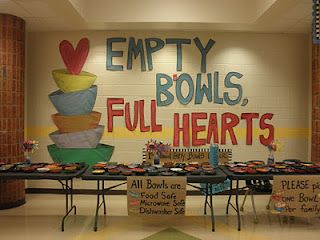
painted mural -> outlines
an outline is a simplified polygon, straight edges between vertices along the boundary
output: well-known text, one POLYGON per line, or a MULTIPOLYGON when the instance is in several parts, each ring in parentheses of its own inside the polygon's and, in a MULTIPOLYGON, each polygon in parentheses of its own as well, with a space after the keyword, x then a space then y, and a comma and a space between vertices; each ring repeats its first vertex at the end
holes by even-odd
POLYGON ((136 60, 140 59, 140 72, 152 71, 154 67, 153 56, 166 45, 176 45, 176 73, 155 73, 154 80, 156 84, 155 97, 150 103, 150 109, 145 109, 145 99, 139 99, 129 102, 125 101, 125 97, 115 98, 107 98, 107 132, 113 132, 115 118, 121 118, 127 131, 154 132, 162 132, 165 127, 157 118, 157 108, 164 108, 176 102, 182 105, 200 105, 205 101, 212 104, 213 108, 218 105, 224 105, 229 110, 221 114, 214 112, 195 112, 186 113, 172 112, 172 118, 173 134, 172 139, 173 147, 181 146, 180 141, 184 147, 199 146, 213 143, 225 145, 228 135, 233 145, 238 145, 237 137, 235 130, 241 121, 246 124, 246 145, 252 145, 253 139, 253 127, 263 130, 263 134, 259 135, 257 140, 263 145, 268 145, 274 138, 275 129, 272 123, 273 113, 246 112, 245 108, 249 101, 245 96, 245 92, 241 83, 245 81, 245 77, 241 72, 230 71, 221 79, 219 71, 207 72, 207 54, 213 50, 216 43, 213 39, 203 42, 197 36, 193 39, 185 38, 147 38, 143 39, 134 37, 124 38, 106 38, 106 71, 131 71, 136 60), (199 58, 193 61, 200 61, 199 73, 195 75, 183 72, 183 48, 186 44, 194 47, 199 53, 199 58), (231 113, 232 107, 237 105, 243 106, 244 111, 240 114, 231 113), (127 58, 127 65, 116 64, 115 60, 124 58, 127 58), (145 111, 150 111, 150 124, 145 124, 145 111), (127 48, 120 50, 113 49, 118 44, 127 44, 127 48), (199 120, 206 120, 207 124, 199 124, 199 120), (221 92, 220 84, 227 90, 221 92), (206 137, 198 137, 201 133, 206 137))
POLYGON ((97 95, 97 86, 93 85, 97 77, 96 75, 82 70, 87 58, 89 51, 89 39, 83 37, 74 48, 70 42, 66 40, 61 41, 59 46, 60 54, 67 69, 57 69, 52 71, 52 75, 55 82, 60 89, 49 94, 49 99, 59 113, 51 115, 52 119, 58 130, 49 134, 49 138, 55 143, 47 146, 51 158, 56 162, 85 162, 92 164, 101 161, 109 160, 112 155, 114 147, 99 143, 104 133, 104 126, 99 124, 101 117, 101 113, 93 110, 97 95))

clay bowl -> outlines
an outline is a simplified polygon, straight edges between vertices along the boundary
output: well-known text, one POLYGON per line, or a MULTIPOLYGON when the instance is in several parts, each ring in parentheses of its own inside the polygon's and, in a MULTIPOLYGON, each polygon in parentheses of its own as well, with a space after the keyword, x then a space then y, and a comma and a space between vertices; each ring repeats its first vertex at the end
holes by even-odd
POLYGON ((256 171, 259 173, 266 174, 264 173, 269 173, 270 169, 271 168, 266 167, 262 167, 260 168, 256 168, 256 171))
POLYGON ((204 170, 204 174, 207 175, 215 175, 216 174, 215 170, 204 170))
POLYGON ((232 173, 233 172, 236 174, 245 174, 246 172, 247 171, 243 168, 238 168, 240 167, 232 169, 232 173))
POLYGON ((101 117, 101 113, 94 111, 87 115, 66 116, 63 116, 57 113, 52 115, 52 119, 54 123, 57 127, 60 132, 63 133, 68 133, 84 131, 90 129, 92 129, 97 128, 101 117))
POLYGON ((183 169, 189 172, 197 170, 197 168, 189 166, 187 167, 186 167, 183 169))
POLYGON ((132 171, 130 170, 122 170, 121 173, 122 175, 127 176, 131 176, 132 175, 132 171))
POLYGON ((196 167, 196 168, 200 166, 198 162, 191 162, 187 165, 190 167, 196 167))
POLYGON ((104 169, 106 166, 106 164, 100 164, 98 163, 94 165, 91 167, 94 169, 104 169))
POLYGON ((182 176, 186 175, 188 171, 184 170, 180 170, 182 171, 177 171, 176 174, 180 176, 182 176))
POLYGON ((284 168, 286 169, 282 169, 281 172, 288 174, 292 174, 296 172, 295 171, 293 168, 284 168))
POLYGON ((172 176, 175 174, 172 172, 161 172, 161 175, 164 176, 172 176))
POLYGON ((52 168, 50 169, 50 173, 59 173, 63 171, 63 168, 61 167, 55 167, 57 168, 52 168))
POLYGON ((96 169, 92 171, 92 174, 97 175, 101 175, 105 173, 105 170, 101 169, 96 169))
POLYGON ((111 175, 119 175, 120 174, 120 170, 116 168, 111 168, 113 169, 108 169, 108 173, 111 175))
POLYGON ((148 173, 149 176, 155 176, 159 175, 159 171, 156 169, 152 169, 154 170, 149 170, 148 173))
POLYGON ((64 166, 64 171, 67 173, 73 173, 77 171, 77 167, 75 166, 66 166, 65 168, 64 166))
POLYGON ((144 175, 144 174, 146 171, 144 169, 140 168, 134 168, 130 170, 137 175, 144 175))
POLYGON ((256 174, 257 172, 257 170, 253 168, 247 168, 246 171, 246 173, 251 174, 256 174))

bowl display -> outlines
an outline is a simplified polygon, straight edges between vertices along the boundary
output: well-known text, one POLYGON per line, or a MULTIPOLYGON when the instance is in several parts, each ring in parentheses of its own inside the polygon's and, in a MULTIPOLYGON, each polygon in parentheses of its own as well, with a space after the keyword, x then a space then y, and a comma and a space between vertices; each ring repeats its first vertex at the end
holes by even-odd
POLYGON ((84 90, 90 88, 93 84, 97 77, 97 76, 91 73, 85 71, 81 71, 80 75, 75 75, 71 74, 65 69, 58 69, 52 71, 52 75, 54 79, 56 84, 62 91, 66 93, 69 92, 74 92, 84 90))
POLYGON ((74 92, 64 93, 63 91, 59 90, 56 91, 52 93, 48 96, 50 100, 54 106, 61 115, 82 115, 89 114, 93 109, 96 100, 97 92, 97 86, 93 85, 88 89, 83 90, 74 92))
POLYGON ((55 143, 57 147, 62 148, 96 148, 103 135, 104 130, 104 126, 100 125, 96 128, 78 132, 68 133, 61 133, 58 131, 53 132, 49 134, 49 136, 54 143, 55 143))
POLYGON ((69 133, 83 131, 90 129, 92 129, 97 128, 101 117, 101 113, 94 111, 87 115, 64 116, 57 113, 52 115, 52 119, 54 123, 57 127, 60 132, 63 133, 69 133))

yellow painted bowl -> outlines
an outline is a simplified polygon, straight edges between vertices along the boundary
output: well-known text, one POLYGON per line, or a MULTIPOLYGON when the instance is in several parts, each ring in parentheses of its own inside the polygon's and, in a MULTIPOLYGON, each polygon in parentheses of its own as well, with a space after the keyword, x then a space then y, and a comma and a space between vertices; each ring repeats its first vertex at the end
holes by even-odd
POLYGON ((72 92, 84 90, 90 88, 93 84, 97 77, 97 76, 91 73, 83 71, 78 75, 74 75, 69 73, 66 69, 58 69, 52 71, 52 75, 58 87, 64 92, 72 92))

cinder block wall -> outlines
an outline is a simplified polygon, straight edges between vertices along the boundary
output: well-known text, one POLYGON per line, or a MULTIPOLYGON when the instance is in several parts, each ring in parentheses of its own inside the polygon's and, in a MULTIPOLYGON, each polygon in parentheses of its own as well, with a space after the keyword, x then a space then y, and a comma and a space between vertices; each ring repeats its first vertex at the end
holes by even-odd
MULTIPOLYGON (((88 37, 90 41, 90 53, 83 69, 97 75, 98 94, 95 109, 103 114, 100 124, 107 125, 106 97, 123 97, 133 107, 134 100, 145 100, 145 114, 146 124, 150 123, 150 101, 156 98, 156 73, 164 73, 171 76, 175 73, 181 74, 176 71, 176 45, 167 45, 153 56, 153 71, 141 72, 139 58, 133 62, 133 67, 130 71, 126 69, 128 42, 129 36, 143 39, 153 37, 162 38, 184 38, 193 39, 198 36, 204 44, 211 38, 217 41, 207 56, 207 73, 220 72, 220 81, 219 94, 226 90, 223 86, 223 79, 228 72, 235 71, 244 75, 237 83, 241 84, 243 89, 243 97, 249 100, 246 106, 237 105, 233 106, 215 104, 204 99, 202 105, 196 105, 192 102, 187 105, 181 105, 176 99, 170 106, 157 108, 157 121, 163 125, 163 131, 159 133, 141 133, 140 131, 130 132, 125 129, 124 118, 115 118, 114 123, 115 130, 111 133, 105 132, 102 142, 116 146, 112 161, 125 162, 132 162, 141 161, 141 150, 148 139, 153 138, 173 143, 173 114, 198 112, 217 113, 219 125, 221 121, 221 114, 227 112, 237 114, 253 112, 261 114, 266 113, 274 113, 273 119, 269 122, 275 127, 275 138, 279 145, 280 149, 275 155, 276 160, 281 160, 285 158, 298 158, 304 160, 310 160, 308 153, 310 143, 309 139, 309 128, 311 97, 309 88, 310 84, 309 62, 309 36, 298 34, 261 34, 239 33, 183 32, 143 32, 91 31, 87 32, 60 32, 28 33, 27 100, 27 136, 40 141, 40 149, 35 153, 33 158, 37 161, 51 161, 45 146, 52 143, 47 134, 56 129, 49 116, 56 112, 46 95, 57 89, 51 75, 51 70, 64 67, 58 48, 60 41, 66 39, 75 44, 83 37, 88 37), (124 58, 115 58, 114 64, 124 64, 124 72, 106 71, 106 39, 113 37, 127 37, 127 42, 116 44, 114 49, 124 51, 124 58)), ((243 161, 254 159, 261 159, 266 160, 268 153, 267 148, 259 143, 259 133, 268 134, 259 129, 259 120, 253 120, 253 145, 246 145, 246 123, 241 120, 235 131, 239 145, 232 145, 228 137, 227 144, 221 147, 233 149, 234 160, 243 161)), ((200 54, 194 43, 188 46, 183 46, 182 73, 187 73, 191 75, 195 84, 197 73, 200 73, 200 54)), ((199 120, 198 123, 207 127, 208 120, 199 120)), ((44 183, 29 182, 29 186, 38 186, 44 183)), ((187 86, 183 85, 184 94, 187 86)), ((237 93, 231 92, 232 97, 237 93)))

